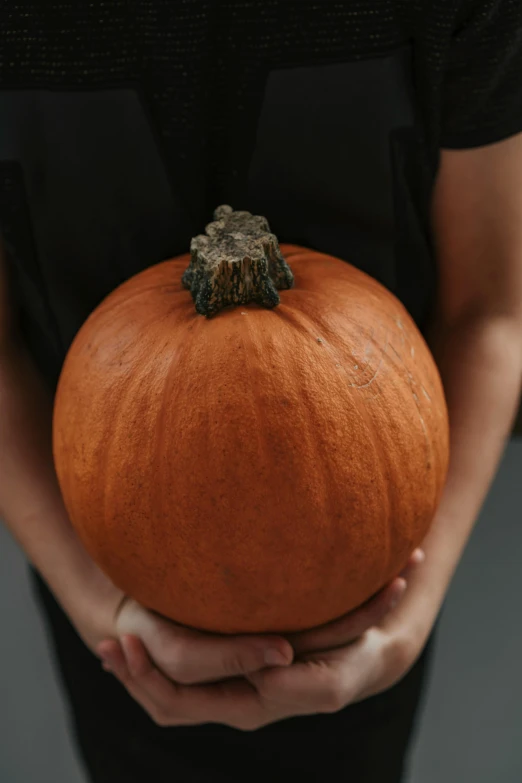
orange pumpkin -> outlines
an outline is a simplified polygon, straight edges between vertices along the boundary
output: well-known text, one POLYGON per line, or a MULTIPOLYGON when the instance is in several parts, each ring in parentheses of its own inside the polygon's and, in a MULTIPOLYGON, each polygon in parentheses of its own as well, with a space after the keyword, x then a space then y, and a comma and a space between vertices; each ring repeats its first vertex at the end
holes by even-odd
POLYGON ((428 347, 403 305, 379 283, 344 261, 299 246, 278 244, 263 218, 221 207, 204 235, 194 239, 189 254, 150 267, 115 289, 87 319, 68 352, 57 390, 54 421, 54 455, 59 482, 70 518, 88 552, 117 585, 144 605, 185 625, 222 633, 294 631, 325 623, 358 606, 397 575, 427 532, 440 498, 448 464, 448 419, 441 380, 428 347))

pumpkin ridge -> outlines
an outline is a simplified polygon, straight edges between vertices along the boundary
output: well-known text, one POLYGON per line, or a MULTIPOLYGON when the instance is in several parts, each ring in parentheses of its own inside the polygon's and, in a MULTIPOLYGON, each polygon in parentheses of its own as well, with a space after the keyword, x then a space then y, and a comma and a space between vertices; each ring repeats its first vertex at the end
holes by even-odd
MULTIPOLYGON (((380 582, 384 583, 389 573, 391 548, 390 539, 391 497, 390 499, 389 483, 386 479, 387 469, 386 461, 383 457, 383 445, 379 436, 376 423, 364 404, 359 407, 359 412, 363 411, 366 427, 368 446, 372 448, 378 463, 378 474, 380 478, 381 492, 381 497, 386 500, 386 509, 383 513, 383 538, 388 542, 384 549, 384 563, 380 582)), ((312 342, 318 343, 329 352, 333 359, 333 363, 337 366, 337 359, 343 358, 335 354, 332 346, 321 338, 314 337, 314 332, 319 331, 314 326, 311 317, 301 309, 291 311, 282 305, 274 313, 288 322, 305 337, 309 337, 312 342)), ((348 381, 347 386, 355 390, 364 389, 370 386, 377 376, 382 366, 388 345, 387 338, 377 369, 372 377, 371 381, 360 386, 353 383, 344 362, 340 364, 341 371, 347 376, 348 381)), ((332 485, 332 475, 325 462, 322 466, 326 486, 332 485)), ((316 461, 313 468, 317 467, 316 461)))

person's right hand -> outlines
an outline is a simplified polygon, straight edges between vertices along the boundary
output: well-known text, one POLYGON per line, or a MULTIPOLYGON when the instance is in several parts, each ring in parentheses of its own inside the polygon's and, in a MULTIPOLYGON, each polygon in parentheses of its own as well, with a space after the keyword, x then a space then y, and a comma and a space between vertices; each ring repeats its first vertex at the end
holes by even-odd
MULTIPOLYGON (((114 673, 132 695, 159 725, 167 723, 155 697, 157 690, 177 689, 179 712, 177 717, 169 713, 168 725, 206 722, 201 717, 195 718, 195 702, 200 701, 198 715, 205 712, 201 699, 205 700, 210 684, 222 684, 227 690, 231 682, 267 667, 290 665, 293 659, 293 649, 288 641, 276 635, 246 635, 228 636, 198 632, 179 625, 144 608, 127 596, 120 604, 116 617, 113 639, 108 638, 97 644, 95 651, 102 660, 105 669, 114 673), (181 697, 190 693, 190 701, 181 697)), ((251 687, 245 680, 244 686, 251 687)))

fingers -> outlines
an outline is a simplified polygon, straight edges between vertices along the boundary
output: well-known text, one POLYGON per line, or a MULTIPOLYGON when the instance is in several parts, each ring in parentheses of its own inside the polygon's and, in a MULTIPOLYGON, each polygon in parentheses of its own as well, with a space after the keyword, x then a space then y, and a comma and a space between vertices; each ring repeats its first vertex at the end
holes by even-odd
POLYGON ((123 673, 126 667, 125 657, 122 650, 119 642, 115 640, 109 639, 101 642, 98 646, 96 650, 102 661, 102 667, 107 671, 115 673, 123 673))
POLYGON ((286 639, 276 636, 226 636, 198 632, 179 625, 148 611, 136 604, 129 604, 122 612, 118 619, 117 634, 121 639, 123 635, 133 635, 141 638, 151 658, 155 664, 166 676, 180 684, 206 683, 247 674, 269 666, 286 666, 293 660, 293 649, 286 639))
POLYGON ((112 641, 105 641, 98 646, 98 651, 103 661, 103 668, 107 671, 112 672, 130 694, 143 708, 157 725, 163 726, 184 724, 188 725, 193 722, 186 716, 182 716, 179 710, 176 688, 175 684, 171 682, 154 667, 141 641, 135 636, 127 635, 122 637, 121 642, 112 641))
POLYGON ((277 678, 276 672, 262 672, 254 676, 258 688, 269 702, 272 698, 277 704, 277 710, 284 714, 299 715, 335 712, 343 708, 349 699, 340 670, 332 666, 327 665, 321 660, 297 661, 282 679, 277 678))
POLYGON ((200 633, 176 626, 170 623, 165 623, 161 635, 146 637, 144 641, 151 656, 157 665, 165 674, 178 683, 188 685, 211 682, 241 676, 271 666, 287 666, 293 661, 293 650, 287 639, 241 636, 229 637, 200 633))
POLYGON ((404 578, 399 577, 391 583, 359 608, 339 619, 320 628, 290 636, 289 639, 296 655, 330 649, 346 645, 356 640, 371 627, 378 624, 386 614, 396 606, 406 589, 406 582, 404 578))
POLYGON ((256 690, 245 681, 238 680, 203 686, 182 686, 172 682, 154 666, 141 641, 132 635, 124 635, 120 644, 116 642, 103 642, 97 650, 110 663, 103 666, 114 673, 130 694, 145 710, 158 726, 192 725, 213 722, 223 723, 240 729, 249 730, 259 726, 262 719, 262 710, 256 690))
POLYGON ((268 669, 251 676, 263 703, 271 705, 271 712, 282 718, 292 715, 302 715, 337 712, 348 704, 360 700, 361 694, 375 687, 375 681, 380 678, 384 667, 384 634, 377 629, 371 629, 364 636, 348 647, 329 651, 318 655, 307 655, 287 669, 268 669))
POLYGON ((121 640, 121 645, 125 661, 132 679, 144 679, 153 672, 156 668, 141 640, 137 637, 132 635, 124 635, 121 640))
POLYGON ((412 573, 425 559, 424 551, 418 547, 411 555, 406 566, 400 575, 359 608, 339 619, 320 628, 296 634, 290 634, 288 638, 297 656, 307 653, 311 653, 343 646, 353 642, 361 636, 370 628, 379 624, 398 604, 405 592, 408 579, 412 573))
POLYGON ((173 714, 173 723, 169 722, 165 725, 219 723, 242 729, 251 729, 260 725, 263 716, 263 712, 257 692, 253 686, 241 677, 233 680, 219 682, 214 684, 187 686, 176 686, 176 700, 165 701, 159 682, 147 684, 157 703, 161 704, 162 711, 169 721, 173 714))

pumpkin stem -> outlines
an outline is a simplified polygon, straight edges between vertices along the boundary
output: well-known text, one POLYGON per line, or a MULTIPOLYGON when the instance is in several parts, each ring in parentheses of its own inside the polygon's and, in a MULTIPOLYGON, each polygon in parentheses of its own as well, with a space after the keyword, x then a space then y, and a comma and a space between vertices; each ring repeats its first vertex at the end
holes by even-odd
POLYGON ((214 221, 205 226, 205 234, 194 237, 191 242, 191 260, 182 277, 183 286, 190 290, 198 313, 207 317, 211 317, 227 306, 254 302, 271 309, 280 303, 280 298, 277 289, 287 289, 292 287, 294 278, 290 268, 282 256, 276 236, 270 232, 268 221, 262 216, 253 215, 246 211, 234 211, 229 205, 222 205, 214 211, 214 221))

